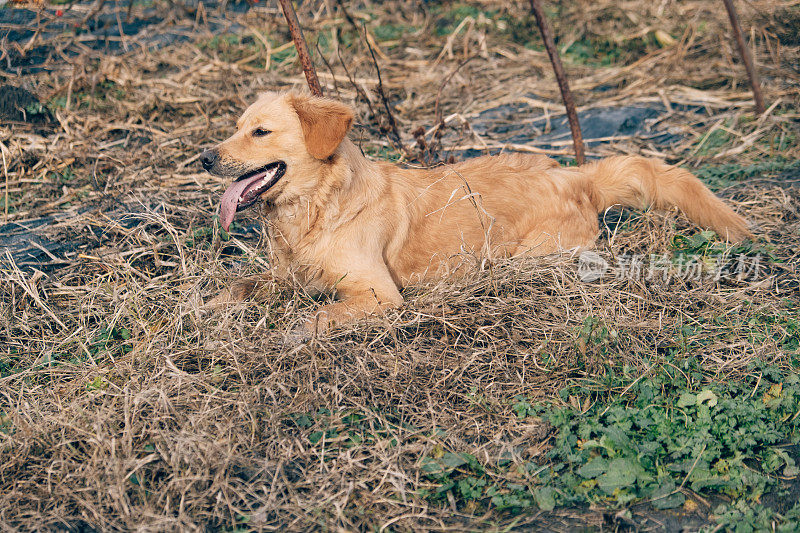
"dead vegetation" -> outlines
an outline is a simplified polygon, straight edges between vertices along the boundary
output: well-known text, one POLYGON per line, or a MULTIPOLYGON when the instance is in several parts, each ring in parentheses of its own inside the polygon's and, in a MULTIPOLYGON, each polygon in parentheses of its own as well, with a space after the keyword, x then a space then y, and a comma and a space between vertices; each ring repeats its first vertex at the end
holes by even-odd
MULTIPOLYGON (((484 463, 546 464, 553 431, 537 418, 518 419, 510 403, 517 396, 585 409, 600 397, 558 396, 570 382, 599 383, 624 367, 637 376, 670 361, 671 353, 700 361, 706 380, 740 380, 758 359, 790 370, 797 358, 786 342, 796 336, 800 218, 798 146, 797 2, 760 1, 740 6, 743 25, 755 47, 769 111, 754 118, 745 74, 731 45, 721 4, 709 1, 651 3, 638 1, 547 4, 578 105, 584 110, 625 105, 664 105, 664 113, 652 123, 675 137, 665 144, 634 134, 589 144, 589 156, 643 152, 693 167, 757 225, 761 241, 746 252, 764 255, 759 276, 742 280, 620 279, 580 282, 575 256, 495 263, 460 279, 407 289, 403 310, 296 348, 283 344, 283 333, 320 303, 290 283, 268 283, 255 301, 212 317, 202 311, 200 302, 233 277, 263 272, 269 266, 257 226, 242 224, 226 235, 213 220, 224 184, 198 170, 199 151, 232 133, 236 116, 259 92, 305 85, 277 6, 256 3, 249 9, 133 5, 133 17, 157 11, 164 21, 148 27, 148 36, 178 28, 188 39, 152 49, 132 37, 116 38, 123 53, 92 49, 80 33, 39 34, 28 42, 0 41, 1 60, 8 65, 52 40, 57 53, 38 70, 0 71, 6 82, 31 89, 52 112, 52 121, 5 121, 1 126, 4 222, 22 225, 53 215, 41 235, 76 246, 38 269, 22 268, 8 255, 0 265, 0 528, 77 530, 286 530, 335 529, 408 530, 527 527, 569 530, 578 524, 623 527, 626 522, 587 507, 517 513, 447 499, 443 504, 419 496, 432 483, 420 470, 421 459, 448 451, 469 453, 484 463)), ((570 153, 570 139, 535 140, 562 116, 558 93, 526 3, 345 2, 347 14, 328 1, 298 5, 325 92, 355 104, 361 122, 353 134, 368 155, 419 164, 492 148, 543 150, 563 158, 570 153), (373 48, 406 154, 396 151, 386 107, 376 92, 377 74, 364 35, 373 48), (531 127, 526 140, 481 133, 488 124, 531 127)), ((676 214, 624 214, 604 231, 597 248, 608 259, 674 251, 674 237, 697 232, 676 214)), ((663 517, 641 512, 634 518, 644 529, 664 529, 663 517)), ((63 6, 65 21, 92 15, 91 4, 63 6)), ((44 6, 35 23, 53 23, 55 6, 44 6)), ((706 518, 712 510, 702 504, 688 515, 706 518)), ((602 394, 623 396, 627 389, 613 386, 602 394)), ((512 468, 503 479, 518 482, 512 468)))

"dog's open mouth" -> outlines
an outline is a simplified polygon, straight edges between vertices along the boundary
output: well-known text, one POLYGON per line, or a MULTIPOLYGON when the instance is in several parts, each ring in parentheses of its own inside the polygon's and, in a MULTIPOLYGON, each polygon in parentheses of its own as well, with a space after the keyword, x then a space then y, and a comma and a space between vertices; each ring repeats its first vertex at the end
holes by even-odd
POLYGON ((222 227, 227 231, 234 218, 236 213, 253 205, 261 195, 271 188, 283 175, 286 169, 285 162, 278 161, 247 173, 237 179, 224 193, 221 199, 220 216, 222 227))

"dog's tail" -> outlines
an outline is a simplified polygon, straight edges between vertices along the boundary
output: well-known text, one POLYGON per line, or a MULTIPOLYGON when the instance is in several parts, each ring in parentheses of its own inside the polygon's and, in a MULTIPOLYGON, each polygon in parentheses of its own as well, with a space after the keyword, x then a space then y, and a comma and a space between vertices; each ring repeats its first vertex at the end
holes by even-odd
POLYGON ((720 199, 713 194, 700 180, 686 170, 654 160, 636 156, 616 156, 583 165, 578 169, 589 177, 593 185, 592 201, 599 213, 617 203, 627 207, 640 208, 650 206, 661 209, 678 208, 691 220, 702 227, 712 229, 723 238, 737 242, 753 236, 747 228, 747 221, 736 213, 720 199))

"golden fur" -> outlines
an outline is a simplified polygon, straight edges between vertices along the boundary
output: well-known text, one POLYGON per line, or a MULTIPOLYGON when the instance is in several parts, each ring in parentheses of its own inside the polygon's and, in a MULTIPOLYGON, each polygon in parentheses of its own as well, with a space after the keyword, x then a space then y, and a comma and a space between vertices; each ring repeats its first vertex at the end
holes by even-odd
MULTIPOLYGON (((290 272, 318 291, 335 292, 339 301, 322 307, 307 328, 316 323, 322 329, 402 304, 400 289, 408 283, 460 269, 468 258, 491 259, 499 256, 538 255, 591 246, 599 233, 598 213, 615 204, 633 207, 679 208, 695 223, 735 242, 750 236, 745 222, 688 171, 643 157, 620 156, 565 169, 544 155, 508 154, 482 157, 429 169, 403 169, 389 163, 369 161, 346 136, 354 117, 350 108, 340 102, 294 93, 267 93, 247 109, 238 122, 238 132, 214 149, 217 160, 211 172, 231 179, 278 160, 286 163, 285 175, 261 197, 277 261, 276 274, 290 272), (257 138, 252 132, 258 127, 271 133, 257 138)), ((246 298, 254 283, 244 281, 235 283, 211 302, 217 305, 246 298)))

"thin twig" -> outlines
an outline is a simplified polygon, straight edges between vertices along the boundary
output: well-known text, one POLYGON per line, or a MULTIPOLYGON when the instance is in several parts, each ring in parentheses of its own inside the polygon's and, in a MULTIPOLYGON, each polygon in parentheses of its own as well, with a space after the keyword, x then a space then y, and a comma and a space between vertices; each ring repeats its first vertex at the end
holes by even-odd
POLYGON ((478 54, 474 54, 461 62, 442 82, 437 92, 437 96, 435 104, 435 124, 438 125, 442 123, 442 117, 440 107, 440 101, 443 90, 445 87, 458 71, 473 59, 479 56, 478 54))
POLYGON ((88 21, 94 17, 99 14, 99 13, 103 8, 107 0, 98 0, 95 5, 83 19, 80 23, 81 27, 85 25, 88 21))
POLYGON ((435 104, 434 115, 434 124, 431 130, 432 138, 430 144, 426 144, 424 130, 422 129, 422 135, 418 136, 415 132, 415 137, 420 148, 422 150, 421 155, 429 163, 442 148, 441 139, 445 125, 442 115, 440 104, 443 91, 445 87, 458 71, 470 61, 479 55, 473 54, 460 63, 447 75, 438 88, 435 104), (427 151, 428 157, 424 155, 427 151))
POLYGON ((325 56, 321 49, 319 45, 318 39, 315 45, 320 57, 330 73, 333 81, 334 89, 339 96, 340 92, 338 85, 335 74, 330 63, 325 56))
POLYGON ((4 223, 7 223, 8 218, 9 204, 9 183, 7 162, 6 158, 5 153, 7 149, 3 143, 0 143, 0 152, 2 155, 3 170, 5 182, 4 183, 4 223))
POLYGON ((364 26, 365 43, 367 44, 376 72, 378 80, 377 90, 381 99, 386 112, 394 142, 401 151, 401 152, 405 152, 391 106, 384 91, 381 72, 373 48, 366 37, 366 26, 364 26))
MULTIPOLYGON (((347 11, 342 0, 337 0, 338 5, 347 20, 359 35, 363 30, 364 40, 370 53, 373 64, 375 68, 378 80, 377 90, 386 112, 391 134, 389 139, 401 153, 408 155, 406 150, 403 145, 392 109, 384 90, 381 73, 374 50, 368 39, 366 26, 359 27, 354 19, 347 11)), ((351 82, 356 86, 354 82, 351 77, 351 82)), ((373 112, 373 116, 377 115, 373 112)))
POLYGON ((371 100, 368 97, 364 91, 357 83, 352 75, 351 75, 349 70, 341 55, 340 49, 337 44, 336 50, 339 61, 343 68, 348 79, 360 97, 364 100, 368 107, 371 116, 377 116, 377 114, 372 106, 371 100))
POLYGON ((346 19, 357 32, 359 32, 358 26, 356 22, 346 9, 344 5, 342 0, 337 0, 338 5, 344 15, 346 19))

